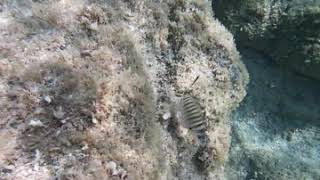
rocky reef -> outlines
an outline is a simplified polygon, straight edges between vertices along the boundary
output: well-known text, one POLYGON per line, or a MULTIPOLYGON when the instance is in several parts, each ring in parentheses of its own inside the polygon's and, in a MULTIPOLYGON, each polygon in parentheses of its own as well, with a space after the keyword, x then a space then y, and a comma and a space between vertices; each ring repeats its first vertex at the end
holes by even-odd
POLYGON ((212 2, 215 15, 234 35, 236 40, 242 45, 250 47, 261 52, 270 57, 278 63, 289 67, 299 73, 320 80, 320 34, 320 1, 316 0, 213 0, 212 2))
POLYGON ((294 179, 306 179, 311 180, 320 178, 320 158, 319 154, 320 150, 320 118, 319 97, 320 87, 318 81, 302 77, 279 66, 266 57, 249 49, 241 49, 242 57, 243 61, 246 65, 250 74, 250 82, 248 86, 247 95, 239 107, 232 115, 232 140, 229 158, 225 170, 227 179, 233 180, 252 179, 275 179, 279 180, 294 179))
POLYGON ((320 88, 319 84, 320 74, 319 50, 320 12, 320 1, 299 0, 238 0, 212 0, 214 14, 234 35, 242 56, 242 60, 247 66, 250 76, 250 82, 248 86, 246 98, 241 103, 240 107, 232 113, 232 140, 229 157, 225 167, 226 178, 231 180, 252 179, 275 179, 279 180, 296 179, 320 179, 320 164, 320 140, 320 111, 319 106, 320 88))
POLYGON ((232 36, 219 22, 212 17, 210 2, 200 0, 133 1, 123 0, 58 0, 54 1, 38 0, 0 0, 0 7, 0 150, 0 179, 193 179, 225 179, 224 169, 230 146, 230 113, 242 100, 246 94, 245 88, 248 82, 248 73, 241 61, 232 36), (176 109, 178 103, 184 96, 191 96, 199 102, 198 111, 203 112, 204 133, 200 138, 191 130, 182 126, 179 122, 179 113, 176 109))

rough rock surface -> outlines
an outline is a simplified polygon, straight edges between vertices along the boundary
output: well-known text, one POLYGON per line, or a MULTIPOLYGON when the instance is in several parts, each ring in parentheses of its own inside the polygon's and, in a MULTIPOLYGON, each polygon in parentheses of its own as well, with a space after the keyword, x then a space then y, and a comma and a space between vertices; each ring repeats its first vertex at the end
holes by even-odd
POLYGON ((283 64, 302 74, 313 78, 320 79, 320 4, 320 0, 213 0, 213 8, 215 12, 215 16, 234 34, 236 40, 243 45, 251 47, 271 57, 279 63, 283 64))
POLYGON ((227 179, 232 180, 257 179, 275 179, 279 180, 296 179, 306 179, 311 180, 320 179, 320 109, 319 104, 320 98, 319 94, 320 90, 320 84, 315 80, 311 80, 286 70, 278 66, 267 58, 250 50, 241 50, 243 61, 246 65, 250 74, 250 84, 248 85, 247 96, 242 102, 240 106, 232 115, 232 140, 229 158, 225 170, 227 179))
POLYGON ((232 36, 219 22, 212 18, 209 2, 205 1, 179 0, 156 1, 98 0, 57 0, 53 1, 39 0, 0 0, 0 7, 0 179, 171 179, 223 179, 225 159, 227 158, 230 144, 230 124, 228 116, 245 95, 245 87, 248 82, 248 75, 245 67, 240 61, 232 36), (186 94, 192 95, 199 100, 207 121, 206 142, 201 142, 190 130, 181 128, 176 120, 175 103, 186 94))

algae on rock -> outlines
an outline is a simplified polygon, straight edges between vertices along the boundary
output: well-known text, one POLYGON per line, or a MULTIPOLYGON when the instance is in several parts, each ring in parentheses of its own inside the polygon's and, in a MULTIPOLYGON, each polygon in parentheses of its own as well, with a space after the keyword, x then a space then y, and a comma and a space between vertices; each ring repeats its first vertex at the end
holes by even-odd
POLYGON ((1 139, 12 136, 11 141, 0 142, 6 148, 0 152, 0 167, 6 171, 1 177, 12 179, 34 178, 107 179, 224 179, 224 162, 227 157, 230 143, 230 131, 229 114, 246 95, 245 87, 248 82, 248 75, 233 41, 233 37, 217 20, 213 19, 208 1, 183 0, 145 1, 109 0, 27 1, 1 1, 0 22, 0 47, 5 50, 0 63, 1 75, 1 94, 4 98, 0 99, 1 139), (200 148, 186 137, 178 137, 176 127, 172 126, 173 118, 163 119, 163 115, 170 111, 170 106, 180 95, 188 92, 198 98, 202 107, 205 107, 206 117, 209 123, 207 134, 209 141, 204 148, 200 148), (198 155, 207 155, 202 160, 203 171, 198 171, 197 165, 191 160, 198 155), (191 87, 192 83, 197 75, 200 79, 191 87), (38 70, 44 73, 33 73, 38 70))
POLYGON ((287 66, 300 73, 312 78, 320 79, 320 33, 320 1, 302 0, 245 0, 238 1, 236 0, 212 0, 212 6, 216 16, 234 35, 236 39, 241 45, 250 47, 259 51, 271 57, 279 63, 287 66))

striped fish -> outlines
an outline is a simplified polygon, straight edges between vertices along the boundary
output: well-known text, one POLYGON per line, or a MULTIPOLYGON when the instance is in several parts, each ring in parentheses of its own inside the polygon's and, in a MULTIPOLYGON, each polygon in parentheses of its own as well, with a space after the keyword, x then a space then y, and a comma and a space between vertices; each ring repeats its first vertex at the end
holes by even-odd
POLYGON ((200 104, 197 99, 189 95, 187 95, 182 98, 180 102, 182 115, 185 122, 183 123, 187 126, 186 127, 196 132, 201 132, 205 130, 206 129, 206 125, 205 121, 204 114, 202 111, 200 104))

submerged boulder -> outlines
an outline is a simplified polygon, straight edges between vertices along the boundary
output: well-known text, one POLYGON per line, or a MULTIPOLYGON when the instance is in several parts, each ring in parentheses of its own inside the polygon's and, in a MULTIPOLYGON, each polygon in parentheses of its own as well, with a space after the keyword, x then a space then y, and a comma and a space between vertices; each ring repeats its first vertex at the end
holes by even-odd
POLYGON ((289 67, 297 72, 312 78, 320 79, 320 5, 320 1, 304 0, 240 0, 214 0, 212 4, 215 12, 215 16, 226 26, 231 30, 235 37, 242 45, 251 47, 266 54, 271 57, 279 63, 289 67))
POLYGON ((9 172, 2 176, 7 179, 51 179, 224 179, 224 168, 230 145, 230 127, 229 114, 242 100, 246 94, 245 88, 248 82, 248 73, 241 61, 232 36, 221 23, 214 19, 208 1, 190 0, 148 1, 109 0, 25 1, 13 0, 0 3, 0 51, 4 51, 0 63, 0 95, 0 128, 0 143, 5 149, 0 149, 0 164, 9 172), (179 125, 175 107, 180 98, 188 95, 194 97, 199 103, 199 112, 205 116, 201 120, 206 126, 202 142, 191 131, 179 125), (4 141, 11 136, 15 140, 4 141))

